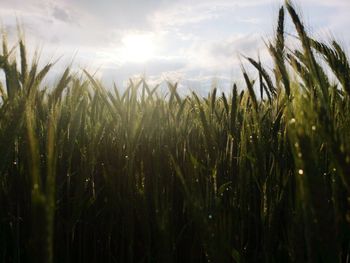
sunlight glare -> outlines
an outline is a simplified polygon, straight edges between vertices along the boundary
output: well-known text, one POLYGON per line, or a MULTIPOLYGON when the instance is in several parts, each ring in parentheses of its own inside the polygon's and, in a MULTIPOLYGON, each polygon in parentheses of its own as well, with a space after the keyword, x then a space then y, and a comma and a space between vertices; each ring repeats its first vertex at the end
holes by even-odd
POLYGON ((122 49, 122 56, 124 61, 134 62, 138 63, 142 63, 145 62, 154 56, 155 45, 154 42, 153 36, 149 34, 129 34, 122 39, 123 48, 122 49))

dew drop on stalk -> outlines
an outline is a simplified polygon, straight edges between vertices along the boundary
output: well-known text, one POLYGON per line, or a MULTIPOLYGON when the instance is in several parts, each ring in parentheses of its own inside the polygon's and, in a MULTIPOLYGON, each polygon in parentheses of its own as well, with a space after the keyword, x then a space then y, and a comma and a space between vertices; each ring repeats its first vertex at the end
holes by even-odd
POLYGON ((212 215, 210 213, 208 216, 209 219, 212 219, 212 215))
POLYGON ((253 141, 253 137, 251 136, 253 135, 249 136, 249 142, 252 143, 253 141))
POLYGON ((304 173, 305 172, 301 169, 299 169, 298 172, 299 175, 303 175, 304 173))
POLYGON ((289 123, 291 124, 295 124, 296 123, 296 119, 294 118, 292 118, 289 123))
POLYGON ((316 126, 314 124, 312 127, 312 131, 316 131, 316 126))

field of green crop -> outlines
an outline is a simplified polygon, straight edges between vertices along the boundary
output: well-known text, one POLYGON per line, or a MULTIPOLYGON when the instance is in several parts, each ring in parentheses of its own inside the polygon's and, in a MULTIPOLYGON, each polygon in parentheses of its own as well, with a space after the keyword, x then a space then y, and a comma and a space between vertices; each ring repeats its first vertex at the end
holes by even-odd
POLYGON ((309 37, 293 6, 288 3, 280 9, 275 38, 265 45, 274 61, 273 68, 264 67, 260 61, 247 57, 247 62, 259 74, 255 80, 243 69, 244 87, 234 85, 230 94, 218 94, 215 87, 207 97, 201 97, 193 93, 188 96, 179 96, 176 85, 169 84, 169 93, 164 97, 144 81, 129 84, 125 92, 104 86, 87 72, 81 78, 71 73, 69 67, 58 79, 55 86, 46 87, 42 81, 51 68, 51 63, 39 69, 37 58, 28 66, 25 43, 21 38, 14 48, 9 47, 3 37, 0 64, 6 78, 0 85, 0 262, 209 262, 350 262, 350 68, 347 56, 336 41, 324 43, 309 37), (298 35, 299 46, 296 50, 285 43, 284 28, 285 14, 290 16, 298 35))

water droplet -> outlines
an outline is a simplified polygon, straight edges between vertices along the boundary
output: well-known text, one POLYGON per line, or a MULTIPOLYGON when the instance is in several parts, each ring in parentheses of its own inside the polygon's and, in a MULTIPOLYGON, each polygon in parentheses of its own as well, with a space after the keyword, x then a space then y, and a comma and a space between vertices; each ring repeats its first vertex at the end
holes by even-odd
POLYGON ((212 215, 210 213, 208 216, 209 219, 212 219, 212 215))
POLYGON ((294 145, 297 149, 299 147, 299 143, 296 142, 294 145))
POLYGON ((302 157, 302 153, 299 152, 298 155, 299 159, 300 158, 302 157))
POLYGON ((17 165, 17 162, 15 161, 12 163, 15 165, 17 165))
POLYGON ((125 155, 125 159, 129 159, 129 156, 127 155, 125 155))
POLYGON ((337 171, 336 168, 333 168, 333 171, 336 172, 337 171))
POLYGON ((312 131, 316 131, 316 126, 314 124, 312 127, 312 131))
POLYGON ((296 123, 296 119, 294 118, 292 118, 289 123, 291 124, 295 124, 296 123))
POLYGON ((305 172, 301 169, 299 169, 298 172, 299 175, 303 175, 304 173, 305 172))

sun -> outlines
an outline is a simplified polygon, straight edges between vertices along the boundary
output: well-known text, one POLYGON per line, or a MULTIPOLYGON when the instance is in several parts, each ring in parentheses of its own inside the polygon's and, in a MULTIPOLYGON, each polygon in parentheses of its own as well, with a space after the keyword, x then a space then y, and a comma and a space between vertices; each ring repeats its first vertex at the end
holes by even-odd
POLYGON ((155 43, 153 35, 149 34, 129 34, 122 38, 122 47, 121 52, 122 60, 130 62, 143 63, 150 59, 154 56, 155 48, 155 43))

